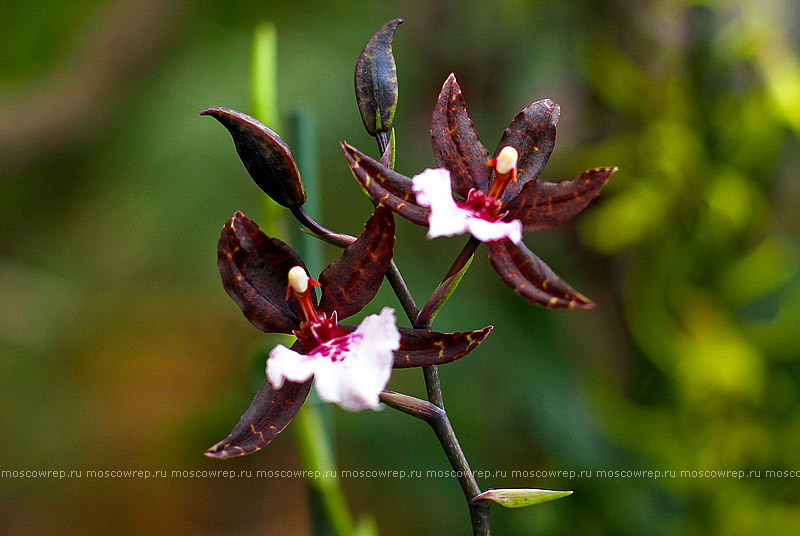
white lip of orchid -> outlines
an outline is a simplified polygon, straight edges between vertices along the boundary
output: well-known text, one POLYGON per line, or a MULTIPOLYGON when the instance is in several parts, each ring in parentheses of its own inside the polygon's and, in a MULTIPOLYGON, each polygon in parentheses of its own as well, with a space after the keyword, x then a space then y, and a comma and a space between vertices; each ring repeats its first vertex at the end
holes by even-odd
POLYGON ((450 173, 447 169, 428 169, 413 177, 412 188, 416 195, 418 205, 431 209, 428 219, 428 237, 432 238, 462 234, 468 232, 480 241, 487 242, 495 241, 507 238, 517 245, 522 241, 522 225, 520 220, 507 221, 487 221, 470 209, 459 206, 452 197, 450 173))
POLYGON ((519 156, 517 150, 511 146, 505 146, 497 156, 495 170, 500 174, 508 174, 511 170, 516 168, 519 156))
POLYGON ((301 295, 305 294, 308 290, 309 284, 309 277, 305 270, 300 266, 295 266, 288 271, 288 280, 289 284, 296 294, 301 295))
POLYGON ((285 381, 299 383, 313 379, 316 390, 321 399, 327 402, 335 403, 348 410, 381 409, 379 397, 390 378, 394 361, 393 352, 399 348, 400 338, 393 309, 383 308, 380 314, 367 316, 353 333, 329 341, 304 355, 280 345, 273 348, 267 361, 266 374, 273 388, 281 389, 285 381))

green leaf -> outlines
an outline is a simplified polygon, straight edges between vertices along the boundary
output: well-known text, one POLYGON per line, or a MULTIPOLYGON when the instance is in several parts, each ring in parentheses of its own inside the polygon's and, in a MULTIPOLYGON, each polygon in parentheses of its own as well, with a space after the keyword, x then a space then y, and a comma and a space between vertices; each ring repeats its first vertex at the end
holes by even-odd
POLYGON ((474 504, 484 501, 492 501, 507 508, 517 508, 535 505, 565 497, 572 494, 574 491, 563 491, 523 488, 516 488, 512 489, 490 489, 474 497, 469 503, 474 504))
POLYGON ((427 324, 431 324, 440 310, 455 290, 466 272, 470 266, 474 256, 473 254, 459 271, 446 279, 437 287, 423 308, 420 314, 421 318, 425 319, 427 324))
POLYGON ((371 515, 364 515, 359 519, 357 524, 353 530, 352 536, 379 536, 378 528, 376 520, 371 515))
POLYGON ((395 165, 396 144, 395 133, 394 127, 392 128, 390 134, 386 149, 381 157, 380 163, 390 169, 394 169, 395 165))

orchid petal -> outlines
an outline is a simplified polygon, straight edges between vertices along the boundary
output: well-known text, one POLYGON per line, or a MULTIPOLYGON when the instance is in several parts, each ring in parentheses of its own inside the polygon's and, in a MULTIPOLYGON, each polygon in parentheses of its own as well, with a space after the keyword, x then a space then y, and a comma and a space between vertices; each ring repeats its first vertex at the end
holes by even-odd
POLYGON ((309 380, 313 377, 316 370, 316 363, 315 358, 311 355, 308 356, 301 354, 282 345, 277 345, 270 352, 267 364, 266 372, 269 380, 275 389, 281 389, 285 380, 296 383, 301 383, 309 380))
POLYGON ((594 168, 582 174, 579 178, 572 180, 563 180, 557 183, 534 180, 528 182, 522 189, 519 195, 510 201, 505 207, 509 213, 507 217, 521 220, 524 224, 524 231, 543 231, 557 226, 570 220, 585 209, 599 194, 606 181, 618 168, 594 168))
POLYGON ((465 199, 471 187, 487 191, 490 171, 486 164, 489 159, 489 152, 481 143, 479 137, 467 112, 465 102, 454 74, 450 74, 442 88, 433 113, 430 131, 434 155, 438 166, 451 170, 453 177, 453 190, 465 199))
POLYGON ((426 225, 429 210, 418 205, 414 200, 414 195, 411 189, 411 179, 389 168, 342 141, 341 145, 346 159, 354 176, 368 196, 415 224, 422 226, 426 225))
POLYGON ((453 362, 467 355, 486 339, 492 330, 492 326, 488 326, 480 330, 467 332, 441 333, 419 329, 399 328, 401 339, 399 348, 394 353, 394 368, 406 368, 435 365, 441 365, 453 362))
POLYGON ((374 298, 391 263, 393 246, 395 241, 393 213, 386 207, 378 206, 365 225, 365 229, 354 243, 346 248, 341 257, 331 263, 321 274, 319 280, 322 285, 322 293, 319 310, 330 315, 336 310, 339 321, 357 313, 374 298))
POLYGON ((595 306, 593 302, 583 295, 576 291, 564 281, 548 266, 523 244, 514 244, 506 240, 487 244, 487 249, 492 266, 504 282, 513 289, 517 294, 534 303, 552 308, 591 309, 595 306))
MULTIPOLYGON (((264 447, 279 433, 284 429, 297 413, 305 400, 311 387, 311 380, 301 383, 285 382, 280 389, 274 389, 269 379, 264 379, 250 406, 228 436, 214 445, 205 452, 206 456, 212 458, 229 458, 253 453, 264 447)), ((292 348, 302 349, 302 345, 297 341, 292 348)))
MULTIPOLYGON (((288 272, 294 266, 304 266, 298 255, 285 243, 277 239, 268 237, 255 223, 240 212, 236 212, 222 230, 218 247, 218 265, 225 290, 241 309, 245 317, 258 329, 267 333, 289 333, 298 328, 302 317, 301 310, 295 301, 285 299, 288 272)), ((316 297, 312 289, 312 301, 316 297)))
POLYGON ((518 181, 509 183, 500 201, 507 202, 517 196, 523 186, 529 181, 538 178, 546 164, 554 148, 556 136, 556 127, 560 114, 560 106, 547 98, 533 103, 520 112, 505 131, 495 152, 494 157, 506 146, 511 146, 517 149, 519 156, 517 171, 518 181))
POLYGON ((400 338, 393 310, 385 307, 379 315, 371 315, 365 318, 353 334, 349 335, 351 339, 349 351, 346 357, 340 361, 325 359, 320 361, 315 382, 315 386, 321 399, 339 405, 345 409, 356 411, 363 409, 380 410, 379 396, 386 386, 390 378, 394 360, 393 351, 399 348, 400 338))

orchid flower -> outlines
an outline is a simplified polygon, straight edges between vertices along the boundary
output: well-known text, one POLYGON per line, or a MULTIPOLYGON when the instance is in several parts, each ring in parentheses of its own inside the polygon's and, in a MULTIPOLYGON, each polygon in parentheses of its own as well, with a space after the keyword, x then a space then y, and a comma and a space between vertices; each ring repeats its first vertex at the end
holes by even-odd
POLYGON ((394 239, 394 222, 391 211, 379 206, 367 222, 361 235, 332 263, 320 274, 318 281, 310 278, 300 257, 284 242, 267 236, 254 222, 237 212, 223 229, 218 246, 218 263, 224 288, 254 326, 265 333, 293 333, 298 339, 291 348, 276 346, 270 353, 266 368, 267 376, 251 404, 229 436, 206 451, 208 457, 224 458, 252 453, 266 446, 297 414, 313 383, 320 397, 350 410, 379 409, 378 397, 389 380, 391 369, 443 364, 457 360, 470 352, 488 336, 491 327, 469 332, 443 333, 396 327, 393 310, 384 307, 380 314, 367 316, 359 326, 340 324, 340 320, 356 314, 374 297, 391 262, 394 239), (318 304, 315 289, 319 285, 322 296, 318 304))
MULTIPOLYGON (((428 219, 428 237, 450 236, 467 232, 482 242, 491 242, 506 238, 515 244, 522 242, 522 224, 520 220, 502 221, 501 203, 491 194, 487 195, 481 190, 471 189, 464 203, 456 202, 452 196, 450 172, 446 169, 440 168, 426 170, 412 179, 412 189, 416 195, 416 203, 431 210, 428 219)), ((498 177, 494 184, 502 184, 502 180, 512 177, 516 180, 517 150, 510 146, 505 146, 496 159, 498 177)))
POLYGON ((568 285, 522 243, 522 231, 544 231, 568 221, 585 209, 598 195, 602 187, 616 168, 600 168, 589 170, 576 179, 554 183, 537 180, 555 145, 555 130, 561 107, 547 99, 535 102, 520 112, 504 132, 493 159, 481 143, 466 110, 466 104, 453 74, 443 85, 432 119, 431 134, 434 153, 439 169, 427 170, 411 179, 374 160, 351 146, 342 143, 345 156, 357 181, 375 200, 412 222, 429 228, 428 237, 446 236, 468 232, 478 240, 486 243, 491 264, 503 281, 525 299, 547 307, 594 308, 594 303, 568 285))
POLYGON ((393 362, 393 351, 398 349, 400 338, 393 309, 385 307, 380 314, 367 316, 353 333, 348 333, 337 326, 334 317, 333 321, 318 316, 311 300, 310 287, 319 283, 309 277, 302 267, 296 265, 288 273, 289 293, 300 302, 305 318, 297 335, 304 343, 308 353, 302 354, 278 344, 270 353, 266 370, 267 376, 274 389, 280 389, 286 380, 300 384, 313 378, 320 398, 325 401, 335 403, 348 410, 380 409, 379 396, 390 379, 393 362))

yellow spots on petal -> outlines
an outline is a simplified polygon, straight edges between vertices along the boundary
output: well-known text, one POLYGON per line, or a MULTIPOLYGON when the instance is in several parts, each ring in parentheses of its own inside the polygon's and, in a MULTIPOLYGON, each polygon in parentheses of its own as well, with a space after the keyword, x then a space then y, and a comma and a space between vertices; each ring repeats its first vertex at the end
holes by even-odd
POLYGON ((406 204, 407 203, 401 202, 396 207, 397 210, 399 210, 403 208, 406 204))
POLYGON ((250 424, 250 429, 252 433, 254 436, 256 435, 260 437, 261 441, 266 441, 266 440, 262 432, 256 430, 253 424, 250 424))
POLYGON ((381 202, 385 202, 388 198, 389 200, 390 195, 391 194, 387 193, 386 194, 378 200, 381 202))
POLYGON ((549 283, 550 283, 550 279, 548 278, 547 278, 543 280, 541 286, 542 290, 546 290, 549 283))
POLYGON ((274 425, 270 425, 269 428, 271 430, 277 430, 277 429, 274 425))
POLYGON ((550 298, 549 302, 548 302, 550 306, 554 306, 558 304, 559 300, 557 299, 559 298, 554 297, 550 298))

